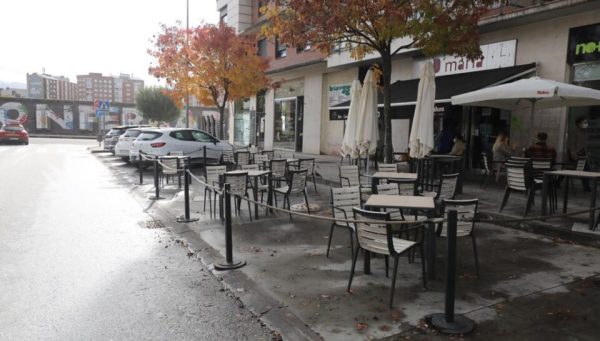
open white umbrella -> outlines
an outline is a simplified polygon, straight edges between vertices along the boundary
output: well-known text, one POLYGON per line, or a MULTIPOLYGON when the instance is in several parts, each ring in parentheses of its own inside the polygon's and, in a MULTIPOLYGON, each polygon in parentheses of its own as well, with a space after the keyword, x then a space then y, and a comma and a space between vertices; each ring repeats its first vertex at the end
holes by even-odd
POLYGON ((530 123, 533 124, 533 117, 535 108, 548 108, 566 106, 581 106, 600 105, 600 91, 588 88, 541 78, 539 77, 534 77, 530 78, 518 80, 514 82, 486 88, 451 97, 452 105, 463 105, 482 106, 513 110, 519 107, 524 102, 529 103, 531 109, 530 114, 530 123))
POLYGON ((434 146, 434 129, 433 125, 434 121, 435 91, 435 71, 430 60, 423 65, 419 82, 415 110, 409 140, 410 156, 413 158, 423 158, 430 153, 434 146))
POLYGON ((350 89, 351 99, 348 115, 346 121, 346 125, 342 145, 340 151, 343 158, 349 156, 352 158, 358 157, 358 148, 356 144, 356 129, 357 125, 359 104, 362 87, 360 81, 354 80, 350 89))
POLYGON ((373 155, 377 149, 378 131, 377 104, 377 81, 374 73, 372 70, 368 70, 365 77, 359 103, 356 135, 359 152, 359 156, 364 156, 373 155))

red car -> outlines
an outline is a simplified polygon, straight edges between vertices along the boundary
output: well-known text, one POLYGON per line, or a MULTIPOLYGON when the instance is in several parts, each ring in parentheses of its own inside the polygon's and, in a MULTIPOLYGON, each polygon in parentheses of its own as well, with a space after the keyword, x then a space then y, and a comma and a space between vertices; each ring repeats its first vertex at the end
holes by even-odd
POLYGON ((29 142, 29 137, 28 133, 21 124, 8 123, 0 128, 0 143, 19 143, 27 145, 29 142))

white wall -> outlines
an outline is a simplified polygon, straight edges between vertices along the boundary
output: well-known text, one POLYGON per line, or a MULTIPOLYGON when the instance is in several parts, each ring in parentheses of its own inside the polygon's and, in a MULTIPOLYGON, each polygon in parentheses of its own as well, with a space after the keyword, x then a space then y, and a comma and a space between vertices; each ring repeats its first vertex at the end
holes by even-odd
POLYGON ((317 154, 320 154, 321 124, 321 105, 324 96, 322 91, 323 77, 323 73, 315 73, 306 76, 304 80, 304 111, 303 134, 303 140, 302 153, 317 154))
POLYGON ((339 84, 351 84, 353 80, 358 78, 358 68, 350 68, 346 70, 336 72, 328 73, 324 79, 322 90, 323 95, 321 111, 322 112, 321 133, 320 149, 322 153, 329 154, 339 154, 339 152, 343 138, 344 121, 329 121, 328 96, 329 86, 339 84))
POLYGON ((271 89, 266 92, 265 98, 265 125, 264 148, 266 150, 273 150, 274 126, 274 90, 271 89))

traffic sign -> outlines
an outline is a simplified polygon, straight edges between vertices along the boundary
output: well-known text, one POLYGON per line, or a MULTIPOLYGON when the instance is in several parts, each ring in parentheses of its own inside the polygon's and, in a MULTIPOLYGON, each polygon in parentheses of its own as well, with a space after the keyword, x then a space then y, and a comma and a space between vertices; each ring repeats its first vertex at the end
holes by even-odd
POLYGON ((105 115, 107 111, 98 109, 96 112, 96 117, 100 118, 101 117, 105 116, 105 115))
POLYGON ((98 108, 99 110, 108 111, 110 108, 110 102, 109 100, 105 100, 105 101, 100 100, 98 104, 98 108))

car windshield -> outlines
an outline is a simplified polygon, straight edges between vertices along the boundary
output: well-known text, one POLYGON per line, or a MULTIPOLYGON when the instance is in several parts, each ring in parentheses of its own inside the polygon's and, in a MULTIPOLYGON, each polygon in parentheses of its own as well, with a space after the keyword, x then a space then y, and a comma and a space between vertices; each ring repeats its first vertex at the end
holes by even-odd
POLYGON ((142 132, 137 139, 137 140, 144 141, 148 141, 153 140, 163 135, 159 132, 144 131, 146 132, 142 132))
POLYGON ((141 134, 141 130, 135 129, 129 129, 131 130, 127 130, 123 136, 126 137, 137 137, 141 134))
POLYGON ((113 136, 117 136, 121 135, 124 131, 124 129, 116 129, 114 128, 109 131, 108 135, 113 136))
POLYGON ((201 142, 211 142, 215 141, 215 139, 206 133, 205 133, 201 131, 193 131, 192 134, 195 140, 201 142))
POLYGON ((25 129, 21 126, 9 125, 3 127, 3 130, 8 131, 21 131, 25 129))

